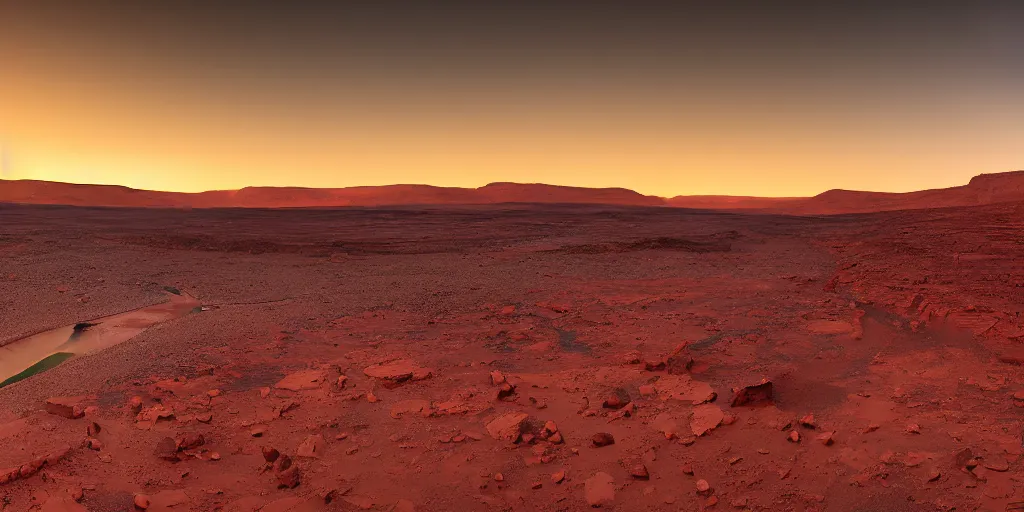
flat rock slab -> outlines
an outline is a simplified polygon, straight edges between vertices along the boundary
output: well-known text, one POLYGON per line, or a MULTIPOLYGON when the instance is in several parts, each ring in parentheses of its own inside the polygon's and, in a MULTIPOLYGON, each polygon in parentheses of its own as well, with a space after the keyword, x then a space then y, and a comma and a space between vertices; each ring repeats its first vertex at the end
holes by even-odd
POLYGON ((390 409, 390 416, 393 418, 398 419, 407 414, 421 414, 425 411, 431 411, 430 401, 418 399, 412 399, 410 400, 404 400, 397 403, 390 409))
POLYGON ((654 387, 657 392, 659 397, 663 400, 678 400, 697 404, 706 402, 711 400, 715 397, 715 393, 711 386, 707 383, 693 380, 689 375, 668 375, 664 376, 654 383, 654 387))
POLYGON ((692 434, 699 437, 718 427, 722 422, 724 418, 724 413, 718 405, 710 404, 703 404, 695 407, 693 413, 690 425, 692 434))
POLYGON ((326 379, 326 373, 322 370, 303 370, 288 375, 275 384, 274 388, 292 391, 310 390, 319 388, 326 379))
POLYGON ((585 481, 584 488, 584 498, 591 507, 599 507, 614 501, 615 495, 614 478, 608 474, 603 472, 599 472, 585 481))
POLYGON ((364 374, 371 378, 398 383, 410 380, 422 380, 431 377, 433 373, 431 369, 421 367, 411 360, 398 360, 398 361, 370 366, 364 369, 364 374))
POLYGON ((848 322, 835 320, 816 320, 808 323, 805 327, 807 331, 817 334, 830 335, 850 333, 854 330, 852 325, 848 322))

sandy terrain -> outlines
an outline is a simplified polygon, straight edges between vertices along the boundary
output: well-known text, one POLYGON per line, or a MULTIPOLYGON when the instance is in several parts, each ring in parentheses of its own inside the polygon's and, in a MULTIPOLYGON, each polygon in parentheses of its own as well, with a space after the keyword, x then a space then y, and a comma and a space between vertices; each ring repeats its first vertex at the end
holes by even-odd
POLYGON ((100 511, 525 510, 936 510, 999 510, 1024 499, 1022 454, 1024 260, 1020 257, 1024 204, 822 217, 729 214, 665 208, 548 205, 314 210, 148 210, 0 205, 0 343, 166 301, 168 288, 189 294, 205 308, 150 327, 128 341, 66 362, 0 390, 0 510, 100 511))

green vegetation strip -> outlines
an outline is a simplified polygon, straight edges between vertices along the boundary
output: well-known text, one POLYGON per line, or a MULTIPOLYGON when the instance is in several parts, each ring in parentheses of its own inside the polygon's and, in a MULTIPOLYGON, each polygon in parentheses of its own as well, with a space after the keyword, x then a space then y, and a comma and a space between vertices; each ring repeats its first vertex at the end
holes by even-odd
POLYGON ((32 365, 21 372, 7 379, 0 383, 0 388, 4 387, 55 367, 67 360, 75 355, 74 353, 64 352, 57 352, 32 365))

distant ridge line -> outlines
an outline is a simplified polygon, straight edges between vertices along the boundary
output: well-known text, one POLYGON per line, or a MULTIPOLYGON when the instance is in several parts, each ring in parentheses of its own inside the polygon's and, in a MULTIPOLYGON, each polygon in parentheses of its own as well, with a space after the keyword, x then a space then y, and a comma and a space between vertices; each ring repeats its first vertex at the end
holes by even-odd
POLYGON ((316 207, 538 203, 598 204, 633 206, 655 206, 804 215, 854 213, 977 205, 1024 200, 1024 171, 976 175, 967 185, 902 193, 870 192, 832 189, 812 197, 772 198, 765 197, 702 195, 665 198, 642 194, 622 187, 592 188, 530 183, 496 182, 477 188, 468 188, 405 184, 338 188, 282 187, 246 187, 235 190, 217 190, 193 193, 150 191, 115 185, 93 185, 27 180, 0 179, 0 203, 42 204, 86 206, 164 208, 291 208, 316 207))

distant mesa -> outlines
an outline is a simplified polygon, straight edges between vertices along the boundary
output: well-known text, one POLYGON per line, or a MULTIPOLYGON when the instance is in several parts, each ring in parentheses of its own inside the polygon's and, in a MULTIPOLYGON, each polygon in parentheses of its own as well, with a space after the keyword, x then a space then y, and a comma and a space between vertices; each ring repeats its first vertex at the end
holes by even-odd
POLYGON ((179 193, 141 190, 120 186, 75 184, 28 180, 0 180, 0 202, 13 203, 116 207, 223 208, 278 208, 421 205, 469 205, 514 203, 593 204, 632 206, 655 206, 800 215, 839 214, 980 205, 1024 200, 1024 171, 977 175, 964 186, 902 193, 830 190, 812 197, 778 198, 735 196, 679 196, 668 198, 644 195, 625 188, 593 188, 500 182, 477 188, 440 187, 425 185, 396 185, 335 188, 269 187, 248 187, 237 190, 179 193))

